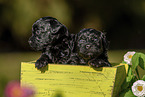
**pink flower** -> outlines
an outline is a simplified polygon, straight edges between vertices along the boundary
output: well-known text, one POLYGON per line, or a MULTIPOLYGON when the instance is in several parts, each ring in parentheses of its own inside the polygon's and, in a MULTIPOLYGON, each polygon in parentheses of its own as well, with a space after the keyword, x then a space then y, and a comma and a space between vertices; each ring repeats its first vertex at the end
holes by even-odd
POLYGON ((25 87, 21 87, 19 82, 15 81, 11 81, 13 82, 9 82, 5 89, 5 96, 8 97, 33 97, 35 93, 33 92, 35 91, 31 89, 33 88, 25 87))

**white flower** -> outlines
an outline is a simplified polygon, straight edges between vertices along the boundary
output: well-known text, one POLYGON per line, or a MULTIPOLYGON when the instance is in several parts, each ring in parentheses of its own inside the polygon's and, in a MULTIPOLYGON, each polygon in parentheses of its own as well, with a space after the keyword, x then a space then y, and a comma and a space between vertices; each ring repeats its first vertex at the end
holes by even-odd
POLYGON ((124 56, 124 61, 128 63, 126 64, 132 65, 131 61, 132 57, 136 52, 132 51, 133 52, 127 52, 124 56))
POLYGON ((140 97, 144 97, 145 95, 145 81, 141 80, 137 80, 139 81, 134 82, 132 87, 132 91, 135 96, 140 97))

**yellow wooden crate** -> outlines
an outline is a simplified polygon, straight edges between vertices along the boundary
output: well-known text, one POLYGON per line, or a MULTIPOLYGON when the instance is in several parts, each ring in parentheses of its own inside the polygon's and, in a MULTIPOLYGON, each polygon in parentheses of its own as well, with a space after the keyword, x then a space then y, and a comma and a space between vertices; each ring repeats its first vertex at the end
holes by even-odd
POLYGON ((36 91, 36 97, 56 97, 57 95, 63 97, 116 97, 120 91, 121 85, 123 82, 126 76, 126 71, 127 65, 124 64, 111 67, 109 67, 95 68, 95 69, 88 66, 74 65, 52 64, 50 64, 42 70, 41 71, 36 69, 35 67, 35 63, 33 62, 22 62, 21 65, 21 85, 25 85, 26 84, 34 86, 36 91))

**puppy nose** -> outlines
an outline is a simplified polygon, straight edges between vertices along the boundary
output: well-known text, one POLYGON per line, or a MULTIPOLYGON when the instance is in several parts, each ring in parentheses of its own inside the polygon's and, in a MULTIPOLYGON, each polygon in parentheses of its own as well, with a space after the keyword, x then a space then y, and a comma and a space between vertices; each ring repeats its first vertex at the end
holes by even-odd
POLYGON ((33 43, 32 40, 29 40, 28 43, 31 44, 33 43))
POLYGON ((86 49, 89 49, 91 46, 92 45, 86 45, 86 49))
POLYGON ((29 40, 30 41, 28 41, 30 45, 31 43, 33 42, 29 40))

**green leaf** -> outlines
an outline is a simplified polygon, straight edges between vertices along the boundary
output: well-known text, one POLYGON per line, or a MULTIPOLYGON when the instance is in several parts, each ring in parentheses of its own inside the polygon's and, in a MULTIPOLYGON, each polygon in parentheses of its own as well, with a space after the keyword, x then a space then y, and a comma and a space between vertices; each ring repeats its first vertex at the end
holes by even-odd
POLYGON ((120 62, 126 64, 128 64, 124 61, 120 62))
POLYGON ((140 54, 139 61, 139 66, 143 69, 145 70, 145 54, 141 53, 138 54, 140 54))
POLYGON ((145 82, 145 74, 142 78, 142 80, 144 80, 145 82))
POLYGON ((127 76, 128 76, 131 81, 130 77, 131 79, 132 77, 132 69, 130 65, 129 66, 127 76))
POLYGON ((122 85, 121 86, 121 91, 125 90, 129 87, 130 83, 128 80, 128 77, 126 77, 126 78, 122 85))
POLYGON ((129 66, 127 76, 123 83, 121 87, 121 90, 127 90, 125 89, 132 87, 129 85, 132 85, 132 81, 136 80, 135 79, 135 77, 132 73, 132 69, 130 64, 129 66))
POLYGON ((127 90, 122 92, 121 92, 119 96, 120 97, 136 97, 132 92, 131 90, 127 90))
POLYGON ((135 53, 133 57, 132 58, 132 73, 135 74, 138 80, 140 79, 139 76, 140 72, 139 74, 140 71, 138 71, 137 66, 141 67, 144 71, 145 69, 145 54, 141 53, 135 53))
POLYGON ((131 82, 134 76, 132 75, 131 75, 127 77, 127 82, 131 82))
POLYGON ((129 65, 127 76, 122 85, 121 86, 121 90, 126 90, 129 86, 130 83, 132 79, 131 71, 132 73, 131 68, 131 66, 129 65))
POLYGON ((139 59, 140 55, 139 53, 135 53, 132 58, 131 63, 132 61, 132 72, 134 73, 139 63, 139 59))
POLYGON ((130 89, 129 91, 125 93, 124 97, 136 97, 132 92, 130 89))
POLYGON ((126 90, 126 89, 131 87, 132 85, 136 80, 135 76, 132 75, 127 77, 126 78, 122 85, 121 86, 121 90, 126 90))

